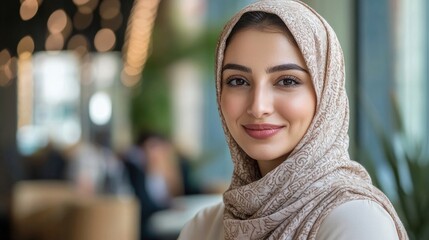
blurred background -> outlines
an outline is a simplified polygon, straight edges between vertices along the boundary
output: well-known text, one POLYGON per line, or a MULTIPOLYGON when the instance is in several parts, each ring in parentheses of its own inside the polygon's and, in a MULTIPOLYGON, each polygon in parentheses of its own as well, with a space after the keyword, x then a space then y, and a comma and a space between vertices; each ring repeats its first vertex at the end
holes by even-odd
MULTIPOLYGON (((214 53, 218 36, 223 26, 232 15, 253 0, 62 0, 18 0, 0 2, 0 167, 0 239, 175 239, 183 224, 202 207, 221 201, 221 194, 228 186, 232 172, 232 165, 217 112, 214 79, 214 53)), ((406 226, 411 239, 429 239, 429 159, 428 155, 429 109, 428 59, 429 55, 429 4, 423 0, 305 0, 323 16, 335 30, 344 50, 347 76, 347 88, 351 107, 350 152, 352 157, 367 167, 375 184, 390 197, 406 226)))

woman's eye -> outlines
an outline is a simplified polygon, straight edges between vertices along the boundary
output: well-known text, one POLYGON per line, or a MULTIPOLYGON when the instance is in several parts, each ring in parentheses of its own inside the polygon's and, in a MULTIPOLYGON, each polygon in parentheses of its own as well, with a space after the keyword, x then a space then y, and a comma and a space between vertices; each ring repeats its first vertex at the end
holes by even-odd
POLYGON ((299 80, 293 77, 286 77, 277 82, 278 85, 285 86, 292 86, 292 87, 300 84, 299 80))
POLYGON ((239 78, 234 78, 229 80, 228 79, 227 84, 230 86, 239 86, 248 85, 246 81, 246 80, 239 78))

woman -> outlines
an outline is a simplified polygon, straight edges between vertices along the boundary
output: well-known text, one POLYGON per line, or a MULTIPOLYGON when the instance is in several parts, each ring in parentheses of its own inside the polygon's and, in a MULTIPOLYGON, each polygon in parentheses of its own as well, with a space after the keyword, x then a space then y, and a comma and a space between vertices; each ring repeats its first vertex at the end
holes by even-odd
POLYGON ((234 170, 231 185, 224 194, 222 203, 200 212, 182 231, 179 239, 361 239, 409 239, 391 204, 384 194, 372 186, 369 176, 363 167, 349 158, 348 151, 348 102, 345 90, 344 64, 341 48, 334 32, 325 20, 313 10, 299 1, 265 0, 250 5, 235 15, 224 28, 217 49, 216 81, 219 109, 234 165, 234 170))

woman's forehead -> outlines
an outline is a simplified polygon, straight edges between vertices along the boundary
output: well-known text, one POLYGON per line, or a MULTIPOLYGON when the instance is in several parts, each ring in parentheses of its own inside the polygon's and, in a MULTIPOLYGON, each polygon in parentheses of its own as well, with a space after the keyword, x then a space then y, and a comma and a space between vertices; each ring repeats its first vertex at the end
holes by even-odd
POLYGON ((269 32, 255 28, 248 28, 237 32, 233 39, 230 42, 225 52, 222 67, 226 64, 240 64, 252 68, 257 68, 268 69, 274 66, 289 64, 297 64, 301 69, 306 69, 306 65, 303 57, 298 47, 294 44, 285 36, 283 32, 275 31, 269 31, 269 32))

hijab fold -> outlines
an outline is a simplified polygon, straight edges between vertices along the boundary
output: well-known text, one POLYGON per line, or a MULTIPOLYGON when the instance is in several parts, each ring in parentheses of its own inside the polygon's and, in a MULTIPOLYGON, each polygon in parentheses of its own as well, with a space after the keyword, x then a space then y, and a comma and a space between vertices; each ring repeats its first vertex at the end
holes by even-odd
POLYGON ((224 216, 225 239, 314 239, 322 221, 334 208, 348 201, 362 199, 374 201, 384 208, 393 219, 400 239, 408 239, 403 226, 387 197, 372 185, 369 175, 361 165, 351 160, 348 153, 348 139, 349 109, 345 86, 345 71, 342 51, 335 33, 326 21, 310 7, 300 1, 286 0, 263 0, 250 5, 239 12, 226 24, 217 46, 216 82, 218 106, 234 166, 232 180, 229 188, 224 194, 225 211, 224 216), (221 89, 221 72, 227 39, 233 27, 245 12, 260 11, 274 14, 280 17, 293 35, 303 56, 312 80, 317 98, 316 113, 307 132, 286 160, 276 168, 262 177, 255 160, 250 159, 234 140, 227 129, 220 107, 221 89))

